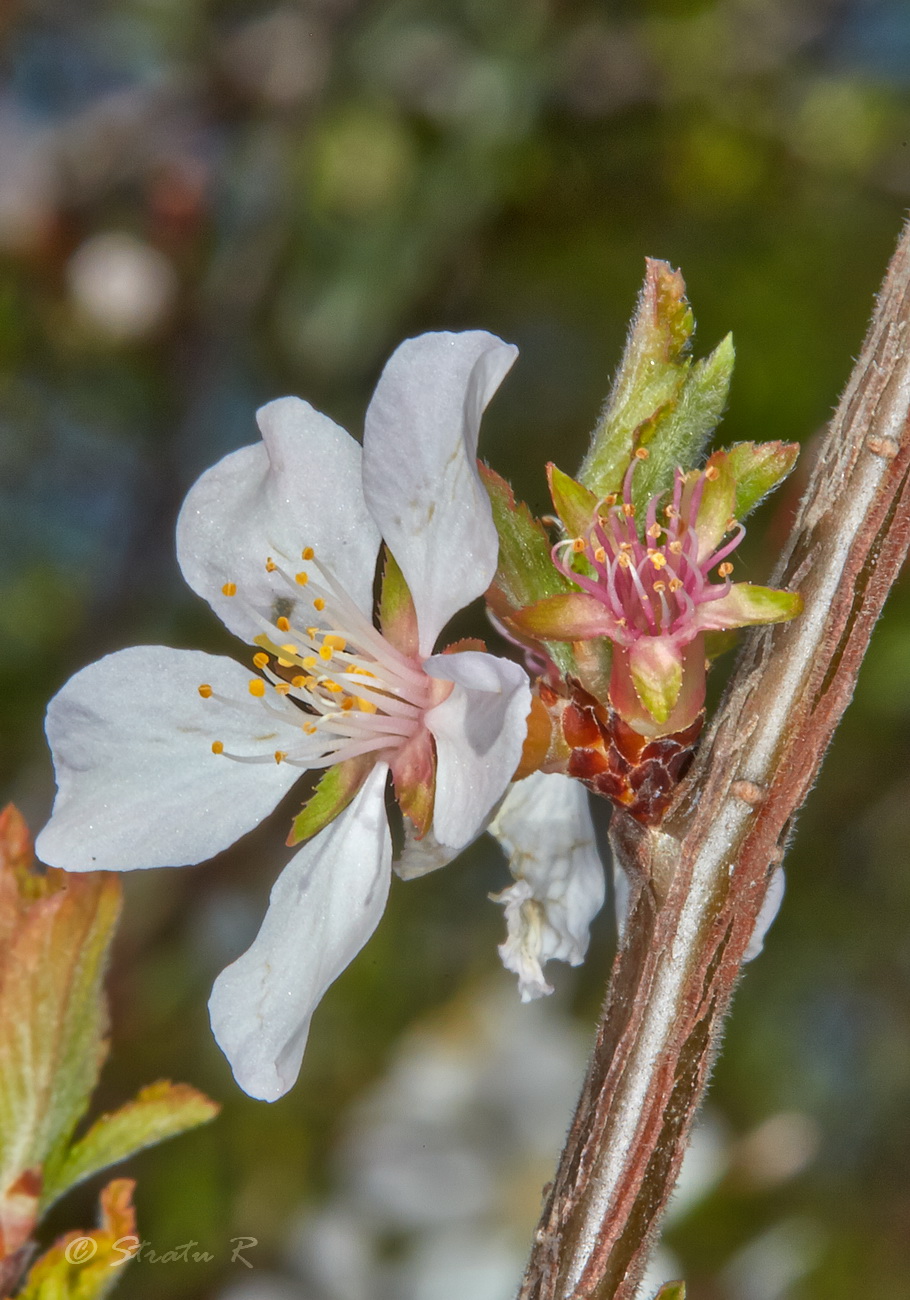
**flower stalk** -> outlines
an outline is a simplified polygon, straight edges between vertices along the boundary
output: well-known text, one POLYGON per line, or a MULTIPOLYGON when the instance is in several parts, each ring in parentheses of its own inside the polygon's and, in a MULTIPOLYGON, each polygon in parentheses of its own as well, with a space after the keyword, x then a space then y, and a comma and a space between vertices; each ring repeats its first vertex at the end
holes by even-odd
POLYGON ((678 1172, 692 1123, 705 1089, 735 985, 771 876, 783 857, 794 815, 808 795, 836 725, 849 702, 875 620, 910 548, 910 356, 905 343, 910 323, 910 230, 907 226, 889 268, 863 349, 827 434, 774 582, 802 593, 806 612, 794 621, 751 631, 724 700, 660 827, 645 827, 617 809, 610 834, 614 852, 632 881, 631 905, 582 1095, 537 1232, 518 1300, 633 1300, 678 1172))

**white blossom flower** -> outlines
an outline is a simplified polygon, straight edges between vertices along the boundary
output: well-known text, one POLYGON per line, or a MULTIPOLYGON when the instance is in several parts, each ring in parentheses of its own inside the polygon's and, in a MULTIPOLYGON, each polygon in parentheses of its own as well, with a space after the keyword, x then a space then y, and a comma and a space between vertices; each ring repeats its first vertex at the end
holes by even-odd
POLYGON ((597 849, 586 789, 571 777, 538 772, 514 784, 489 828, 510 856, 510 869, 516 882, 493 898, 504 906, 508 938, 498 949, 504 965, 518 976, 521 1000, 526 1002, 554 992, 543 973, 543 965, 553 958, 577 966, 583 961, 588 945, 590 923, 603 905, 605 894, 604 870, 597 849))
POLYGON ((59 786, 52 817, 37 841, 42 860, 73 871, 194 864, 219 852, 262 821, 306 770, 325 769, 315 793, 295 821, 288 843, 306 842, 281 872, 257 940, 217 979, 210 1003, 213 1030, 241 1085, 250 1095, 271 1100, 284 1094, 297 1077, 313 1011, 326 989, 358 952, 379 922, 389 888, 392 851, 384 799, 389 772, 406 817, 453 853, 478 835, 518 766, 530 702, 528 678, 520 666, 473 648, 433 653, 446 622, 488 587, 497 564, 498 539, 475 461, 480 415, 514 360, 516 349, 483 332, 425 335, 404 343, 387 363, 367 412, 363 446, 299 398, 278 399, 257 413, 262 442, 227 455, 192 487, 178 521, 178 558, 185 578, 235 633, 255 648, 256 675, 230 659, 161 647, 137 647, 113 654, 75 674, 49 705, 47 727, 59 786), (373 620, 373 591, 381 539, 389 549, 382 577, 378 631, 373 620))

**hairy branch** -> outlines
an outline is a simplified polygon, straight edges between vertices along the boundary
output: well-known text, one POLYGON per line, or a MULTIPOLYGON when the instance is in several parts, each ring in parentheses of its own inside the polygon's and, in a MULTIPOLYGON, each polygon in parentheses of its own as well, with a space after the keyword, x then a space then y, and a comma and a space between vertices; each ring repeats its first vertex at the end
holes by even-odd
POLYGON ((623 944, 617 956, 583 1092, 539 1227, 519 1300, 632 1300, 679 1169, 693 1119, 704 1092, 742 961, 773 869, 782 859, 795 815, 806 798, 838 721, 849 703, 871 631, 910 545, 910 230, 907 226, 889 268, 866 341, 826 437, 774 583, 802 592, 806 612, 793 622, 750 632, 724 701, 689 774, 659 829, 647 829, 616 813, 611 834, 614 852, 634 881, 634 899, 623 944))

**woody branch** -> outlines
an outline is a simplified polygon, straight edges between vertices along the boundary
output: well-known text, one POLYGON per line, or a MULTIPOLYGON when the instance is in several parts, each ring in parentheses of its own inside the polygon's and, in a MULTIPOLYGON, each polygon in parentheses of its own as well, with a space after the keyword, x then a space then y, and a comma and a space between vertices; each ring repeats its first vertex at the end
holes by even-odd
POLYGON ((633 881, 633 899, 623 944, 617 954, 585 1084, 535 1238, 519 1300, 632 1300, 673 1187, 719 1043, 721 1030, 771 871, 782 860, 794 818, 809 792, 837 723, 849 703, 871 631, 910 546, 910 326, 910 225, 890 264, 863 348, 824 440, 774 583, 802 592, 806 612, 793 622, 750 632, 721 708, 700 748, 695 764, 659 828, 646 828, 615 811, 611 833, 613 851, 633 881))

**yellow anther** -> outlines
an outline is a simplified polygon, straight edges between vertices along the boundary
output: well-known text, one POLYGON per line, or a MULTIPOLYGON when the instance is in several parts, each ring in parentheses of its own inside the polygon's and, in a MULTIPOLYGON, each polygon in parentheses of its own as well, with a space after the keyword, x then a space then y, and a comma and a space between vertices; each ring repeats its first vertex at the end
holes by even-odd
POLYGON ((274 756, 276 764, 280 764, 287 757, 287 753, 284 751, 277 750, 274 752, 274 756))
POLYGON ((291 680, 291 686, 297 689, 301 689, 305 687, 307 679, 302 675, 296 675, 291 680))
POLYGON ((295 580, 298 585, 305 586, 309 581, 309 574, 305 571, 300 571, 295 576, 295 580))
POLYGON ((354 706, 355 701, 353 697, 347 696, 342 702, 341 707, 344 712, 350 711, 354 706))
POLYGON ((709 465, 704 472, 705 479, 711 482, 716 481, 720 475, 720 471, 716 465, 709 465))
POLYGON ((331 646, 324 644, 320 647, 319 656, 322 660, 327 662, 331 660, 334 652, 331 646))
POLYGON ((283 643, 280 647, 281 650, 291 654, 298 654, 298 648, 296 644, 292 643, 283 643))
POLYGON ((616 493, 609 493, 604 499, 604 504, 608 507, 614 507, 617 503, 618 498, 616 493))
POLYGON ((584 552, 585 548, 585 541, 581 538, 576 538, 572 540, 571 548, 573 553, 578 554, 584 552))
POLYGON ((232 582, 227 582, 222 587, 222 594, 227 597, 232 597, 236 595, 237 591, 236 583, 232 582))
POLYGON ((635 516, 635 507, 630 503, 623 503, 622 512, 627 518, 635 516))
POLYGON ((322 597, 318 597, 313 601, 313 605, 316 610, 320 612, 324 610, 325 606, 325 601, 322 597))
POLYGON ((266 689, 265 682, 260 678, 252 678, 249 682, 248 686, 249 692, 252 696, 260 698, 264 697, 266 693, 266 689))
POLYGON ((729 576, 733 571, 734 567, 732 563, 727 561, 718 566, 718 573, 720 577, 725 578, 729 576))
POLYGON ((209 684, 201 684, 198 688, 198 693, 203 699, 207 699, 211 697, 213 693, 213 687, 209 684))
POLYGON ((266 566, 266 571, 270 573, 275 571, 278 568, 272 557, 268 556, 266 561, 265 568, 266 566))
POLYGON ((290 683, 282 681, 274 684, 274 688, 277 693, 282 696, 287 696, 289 693, 291 688, 290 683))
POLYGON ((308 690, 312 690, 319 685, 318 678, 312 675, 309 675, 304 678, 304 687, 308 690))
POLYGON ((644 447, 638 447, 634 454, 637 459, 641 461, 648 460, 650 453, 648 449, 644 447))
POLYGON ((666 590, 666 583, 660 580, 652 583, 652 588, 654 592, 660 594, 666 590))
POLYGON ((656 540, 660 535, 663 530, 659 524, 656 521, 647 531, 648 536, 656 540))
POLYGON ((674 592, 680 589, 683 585, 682 579, 675 577, 670 580, 669 587, 670 591, 674 592))
POLYGON ((276 625, 280 631, 290 631, 290 623, 286 616, 279 616, 276 620, 276 625))
POLYGON ((308 655, 301 660, 302 666, 308 669, 314 669, 317 665, 316 657, 312 655, 308 655))
POLYGON ((261 670, 267 667, 269 663, 269 655, 263 652, 253 655, 253 664, 256 668, 261 670))
POLYGON ((667 558, 661 551, 648 551, 648 557, 655 569, 659 570, 667 566, 667 558))
POLYGON ((326 690, 332 693, 343 693, 344 688, 337 682, 330 680, 325 680, 322 684, 326 690))
POLYGON ((304 548, 301 554, 301 558, 305 561, 309 561, 313 559, 315 553, 313 548, 308 546, 304 548))
POLYGON ((678 517, 678 511, 674 505, 670 504, 665 507, 664 512, 665 515, 668 519, 672 519, 678 517))
POLYGON ((617 560, 621 567, 625 568, 629 568, 631 564, 628 554, 624 551, 621 551, 617 556, 617 560))
POLYGON ((339 635, 333 634, 329 634, 324 637, 324 645, 328 646, 332 649, 341 652, 345 650, 346 646, 346 639, 339 635))
POLYGON ((627 626, 627 620, 625 616, 618 618, 617 622, 618 626, 624 627, 627 626))
POLYGON ((224 751, 224 744, 218 740, 211 743, 211 752, 216 755, 221 755, 224 751))
POLYGON ((377 712, 377 707, 376 703, 368 699, 361 697, 357 697, 357 704, 360 710, 361 711, 372 714, 377 712))
POLYGON ((317 729, 316 724, 308 724, 303 727, 304 733, 308 735, 312 735, 316 733, 317 729))
POLYGON ((594 558, 597 563, 604 564, 606 561, 606 550, 602 547, 597 547, 594 552, 594 558))
POLYGON ((318 635, 319 631, 318 627, 313 626, 306 628, 307 635, 310 639, 314 639, 318 635))
POLYGON ((683 552, 683 542, 677 539, 669 544, 668 548, 672 553, 677 555, 683 552))
POLYGON ((627 541, 620 544, 620 549, 624 552, 631 552, 633 549, 633 544, 627 541))

